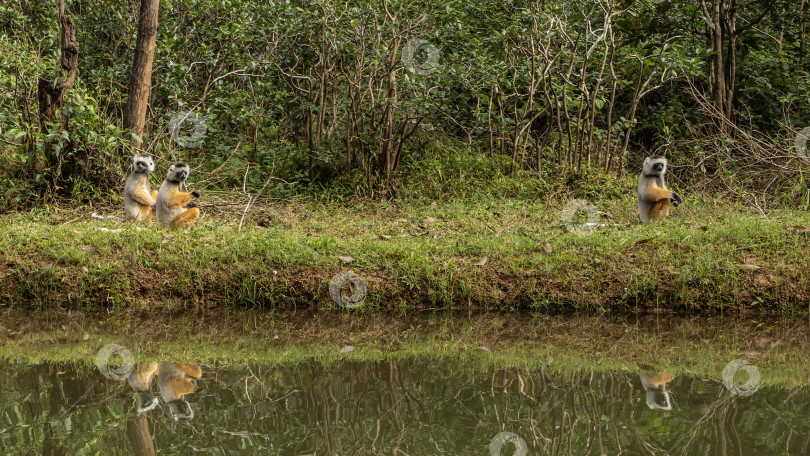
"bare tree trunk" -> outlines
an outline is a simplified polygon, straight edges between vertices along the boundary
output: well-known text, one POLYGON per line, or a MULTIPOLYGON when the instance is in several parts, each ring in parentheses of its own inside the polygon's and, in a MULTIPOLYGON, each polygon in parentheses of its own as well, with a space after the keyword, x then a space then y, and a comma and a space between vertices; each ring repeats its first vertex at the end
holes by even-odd
MULTIPOLYGON (((738 35, 733 33, 729 38, 728 51, 726 69, 726 83, 725 81, 726 92, 723 100, 724 102, 723 107, 725 116, 730 119, 732 115, 732 109, 735 93, 736 69, 736 43, 738 35)), ((733 30, 736 17, 732 16, 730 21, 731 27, 733 30)))
POLYGON ((146 416, 145 412, 137 414, 133 419, 127 422, 127 427, 126 431, 128 439, 136 456, 155 456, 156 452, 146 416))
POLYGON ((492 118, 492 114, 493 102, 492 102, 494 94, 494 89, 491 87, 490 89, 489 98, 487 118, 489 133, 489 156, 494 158, 493 131, 492 118))
MULTIPOLYGON (((539 34, 536 19, 533 19, 533 24, 531 33, 529 39, 530 46, 528 50, 531 67, 531 78, 528 90, 525 96, 526 101, 523 107, 523 114, 520 119, 517 112, 518 101, 515 102, 515 118, 516 122, 514 136, 512 146, 512 157, 510 169, 510 174, 513 178, 518 170, 516 165, 518 153, 523 147, 523 144, 531 126, 539 115, 533 115, 534 107, 534 98, 539 82, 537 75, 537 61, 538 53, 535 38, 539 34)), ((521 171, 523 167, 523 161, 520 162, 521 171)))
POLYGON ((591 166, 591 152, 595 151, 595 163, 598 168, 599 164, 599 149, 593 146, 593 138, 596 127, 596 101, 603 82, 605 69, 609 61, 612 61, 613 51, 611 44, 606 38, 612 37, 612 20, 613 12, 612 7, 609 7, 604 20, 604 32, 600 39, 594 42, 593 46, 594 50, 597 43, 604 41, 605 50, 599 73, 597 77, 589 104, 591 111, 590 118, 588 124, 587 149, 587 158, 588 166, 591 166))
POLYGON ((394 123, 394 115, 397 104, 396 58, 400 48, 401 38, 397 37, 393 41, 390 59, 388 67, 386 99, 383 117, 384 134, 380 156, 381 163, 380 167, 384 173, 386 182, 389 180, 393 165, 391 152, 393 145, 394 123))
POLYGON ((379 167, 385 175, 386 181, 390 178, 391 166, 391 153, 393 129, 394 117, 394 101, 396 97, 396 83, 394 74, 390 72, 388 82, 389 85, 386 93, 388 101, 384 109, 383 121, 384 129, 384 135, 382 139, 381 150, 379 158, 380 162, 379 167))
POLYGON ((609 65, 612 83, 607 115, 606 138, 604 142, 605 170, 609 173, 614 150, 612 146, 612 119, 618 82, 616 75, 614 64, 615 38, 612 28, 610 34, 611 51, 609 61, 609 65))
MULTIPOLYGON (((61 52, 60 73, 55 81, 42 78, 38 81, 38 91, 40 122, 40 127, 43 134, 48 132, 48 124, 56 122, 56 111, 62 108, 64 104, 64 94, 73 87, 77 76, 78 57, 79 45, 76 38, 74 21, 65 13, 65 0, 59 0, 58 7, 59 20, 61 28, 58 40, 61 52)), ((58 153, 52 146, 46 148, 45 153, 46 164, 36 160, 31 160, 29 164, 39 170, 46 166, 56 166, 58 162, 58 153)), ((68 124, 69 118, 62 113, 60 121, 60 129, 65 130, 68 124)), ((57 168, 52 176, 55 182, 58 178, 59 174, 57 168)))
POLYGON ((713 107, 727 118, 731 117, 735 91, 736 67, 736 47, 737 39, 743 32, 759 23, 768 13, 774 5, 775 1, 765 0, 758 2, 750 2, 739 6, 735 0, 714 0, 710 10, 705 0, 701 0, 702 16, 709 29, 709 43, 712 49, 712 54, 709 61, 709 84, 712 103, 713 107), (737 27, 737 19, 740 7, 750 5, 756 5, 762 7, 758 17, 746 20, 743 26, 737 27))
POLYGON ((805 0, 802 0, 799 10, 800 25, 799 29, 800 45, 800 64, 803 68, 806 52, 806 43, 805 39, 806 23, 804 19, 805 0))
POLYGON ((711 25, 712 47, 714 52, 712 56, 712 79, 711 83, 712 91, 712 98, 715 108, 720 112, 725 112, 726 78, 726 69, 724 55, 724 29, 722 20, 724 11, 724 6, 722 1, 715 1, 710 15, 711 25))
POLYGON ((128 96, 124 111, 124 128, 132 133, 131 144, 137 147, 141 145, 146 114, 151 87, 151 81, 156 39, 159 0, 141 0, 136 47, 128 88, 128 96))

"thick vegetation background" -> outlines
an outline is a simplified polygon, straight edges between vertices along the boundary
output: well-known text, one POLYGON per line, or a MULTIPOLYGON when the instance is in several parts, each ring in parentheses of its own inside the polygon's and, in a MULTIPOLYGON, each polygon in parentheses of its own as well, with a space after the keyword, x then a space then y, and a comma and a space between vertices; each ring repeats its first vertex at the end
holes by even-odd
MULTIPOLYGON (((142 149, 159 157, 156 184, 170 162, 188 161, 195 169, 196 186, 283 197, 303 190, 337 200, 351 195, 390 198, 492 195, 529 198, 550 190, 549 182, 565 183, 567 191, 611 197, 599 187, 614 180, 604 174, 636 174, 645 154, 666 154, 673 162, 673 184, 696 191, 721 189, 754 204, 807 208, 810 197, 804 175, 810 166, 794 143, 798 132, 810 124, 810 76, 805 34, 810 17, 806 1, 709 1, 702 2, 565 0, 552 2, 434 1, 333 1, 165 0, 160 5, 152 88, 142 149), (172 118, 184 118, 178 133, 188 137, 202 121, 206 135, 203 141, 173 141, 168 128, 172 118)), ((79 51, 78 78, 53 121, 40 115, 38 85, 59 78, 59 25, 56 1, 11 0, 0 5, 0 210, 9 211, 57 200, 117 202, 134 151, 121 124, 140 5, 136 0, 67 0, 66 12, 75 22, 79 51)))

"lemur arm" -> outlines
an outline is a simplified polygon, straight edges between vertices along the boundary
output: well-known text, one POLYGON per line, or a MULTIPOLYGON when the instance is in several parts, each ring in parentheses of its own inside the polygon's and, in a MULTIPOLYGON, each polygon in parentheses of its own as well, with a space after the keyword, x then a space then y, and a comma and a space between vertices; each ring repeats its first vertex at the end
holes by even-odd
POLYGON ((673 199, 673 192, 662 188, 654 184, 652 184, 647 190, 644 195, 644 199, 648 202, 653 203, 663 200, 673 199))
POLYGON ((168 204, 168 208, 172 210, 183 208, 191 201, 191 193, 176 191, 169 199, 168 204))
POLYGON ((201 368, 197 363, 193 362, 184 362, 180 363, 176 363, 176 367, 191 377, 199 379, 202 373, 201 368))
POLYGON ((180 191, 174 193, 170 199, 168 203, 168 207, 173 210, 183 208, 191 201, 191 194, 186 192, 178 192, 180 191))
POLYGON ((175 191, 173 195, 169 198, 168 205, 169 209, 173 210, 187 207, 191 208, 197 205, 190 200, 193 198, 200 198, 200 191, 194 191, 189 193, 185 192, 175 191))
POLYGON ((142 205, 147 206, 155 206, 155 199, 153 199, 149 192, 146 191, 145 187, 141 186, 133 192, 132 197, 135 201, 142 205))

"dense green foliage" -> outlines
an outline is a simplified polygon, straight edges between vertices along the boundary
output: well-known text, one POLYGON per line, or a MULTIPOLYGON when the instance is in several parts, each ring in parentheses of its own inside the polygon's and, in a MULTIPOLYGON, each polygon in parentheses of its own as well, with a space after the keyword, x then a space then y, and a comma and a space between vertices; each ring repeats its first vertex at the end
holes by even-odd
MULTIPOLYGON (((699 5, 685 2, 566 0, 554 2, 385 1, 343 2, 228 0, 166 0, 161 2, 151 99, 143 148, 159 157, 159 177, 170 161, 190 161, 204 187, 235 188, 283 195, 305 188, 333 188, 336 194, 393 195, 419 193, 425 174, 463 178, 467 172, 517 179, 515 186, 588 169, 635 172, 642 156, 656 151, 673 157, 675 177, 683 182, 728 184, 757 200, 774 196, 789 204, 809 202, 802 172, 809 168, 792 147, 797 131, 810 124, 810 69, 804 37, 809 14, 791 1, 752 1, 733 11, 740 34, 729 34, 719 48, 711 42, 710 28, 699 5), (173 141, 167 126, 188 111, 206 127, 204 141, 173 141), (714 86, 733 81, 733 110, 727 118, 712 111, 714 86), (716 77, 708 64, 719 52, 736 71, 716 77)), ((76 23, 79 52, 79 78, 60 114, 70 117, 67 130, 54 123, 39 124, 37 79, 55 79, 58 74, 58 25, 55 1, 11 0, 0 7, 0 175, 5 191, 0 206, 5 209, 44 195, 69 194, 78 198, 105 198, 118 193, 132 153, 121 119, 135 41, 139 1, 68 0, 66 10, 76 23), (56 148, 59 159, 53 164, 41 160, 45 147, 56 148)), ((192 135, 194 121, 181 122, 178 135, 192 135)), ((720 0, 727 25, 733 12, 720 0)))

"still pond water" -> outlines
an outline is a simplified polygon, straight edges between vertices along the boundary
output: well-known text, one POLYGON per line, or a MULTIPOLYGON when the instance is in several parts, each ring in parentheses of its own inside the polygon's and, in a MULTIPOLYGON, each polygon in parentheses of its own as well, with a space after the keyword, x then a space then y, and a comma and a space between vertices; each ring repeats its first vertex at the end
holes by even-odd
POLYGON ((106 378, 95 365, 11 363, 6 359, 0 368, 0 454, 49 455, 197 455, 439 455, 741 455, 810 454, 810 395, 807 390, 765 387, 735 395, 719 380, 672 376, 665 372, 561 372, 495 368, 471 372, 458 361, 414 359, 378 362, 341 361, 324 365, 316 361, 294 365, 202 365, 161 361, 136 364, 129 376, 107 372, 106 378))

